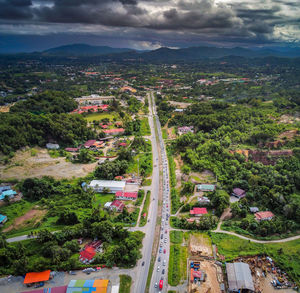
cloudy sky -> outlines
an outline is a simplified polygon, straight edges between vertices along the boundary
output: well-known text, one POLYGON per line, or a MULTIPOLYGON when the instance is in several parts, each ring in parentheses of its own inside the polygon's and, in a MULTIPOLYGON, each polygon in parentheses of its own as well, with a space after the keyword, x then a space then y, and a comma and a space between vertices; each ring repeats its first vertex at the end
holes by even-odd
POLYGON ((238 46, 250 47, 259 46, 278 46, 286 44, 299 47, 300 41, 300 0, 0 0, 0 52, 11 50, 22 51, 42 50, 47 48, 72 43, 86 43, 94 45, 109 45, 115 47, 129 47, 137 49, 154 49, 162 46, 175 47, 184 47, 206 45, 223 46, 227 47, 238 46))

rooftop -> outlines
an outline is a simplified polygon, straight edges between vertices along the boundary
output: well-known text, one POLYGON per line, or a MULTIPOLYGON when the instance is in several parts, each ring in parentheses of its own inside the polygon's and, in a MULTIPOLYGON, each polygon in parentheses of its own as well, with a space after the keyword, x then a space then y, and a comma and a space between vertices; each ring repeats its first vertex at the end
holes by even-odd
POLYGON ((206 208, 202 208, 194 207, 191 211, 190 209, 190 214, 192 215, 207 214, 207 210, 206 208))
POLYGON ((92 180, 89 185, 91 187, 96 187, 96 186, 100 187, 104 187, 109 188, 114 187, 125 188, 126 182, 122 181, 106 180, 92 180))
POLYGON ((274 214, 272 212, 268 211, 263 211, 255 213, 255 216, 257 220, 260 220, 274 217, 274 214))
POLYGON ((45 270, 47 271, 39 272, 33 272, 27 273, 24 280, 24 284, 28 284, 35 283, 39 282, 48 281, 50 277, 50 270, 45 270))

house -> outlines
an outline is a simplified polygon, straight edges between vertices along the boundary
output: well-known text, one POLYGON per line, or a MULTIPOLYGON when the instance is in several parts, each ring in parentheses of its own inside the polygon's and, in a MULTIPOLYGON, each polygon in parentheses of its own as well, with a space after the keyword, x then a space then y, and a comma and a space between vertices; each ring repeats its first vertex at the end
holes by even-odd
POLYGON ((251 207, 249 208, 251 213, 257 213, 259 210, 259 208, 257 207, 251 207))
POLYGON ((123 200, 136 200, 137 198, 138 193, 136 192, 129 192, 118 191, 115 195, 116 199, 123 200))
POLYGON ((238 188, 234 188, 232 194, 232 196, 234 196, 240 199, 246 196, 246 191, 242 189, 238 188))
POLYGON ((194 126, 184 126, 182 127, 178 127, 178 134, 180 135, 185 134, 191 132, 189 133, 194 133, 194 126))
POLYGON ((215 185, 211 184, 201 184, 197 185, 197 191, 209 191, 211 192, 215 190, 215 185))
POLYGON ((120 145, 118 146, 126 147, 127 145, 127 143, 123 142, 122 142, 118 144, 120 145))
POLYGON ((208 197, 202 196, 204 197, 198 197, 198 199, 197 199, 199 204, 206 205, 210 204, 210 199, 208 197))
POLYGON ((99 240, 95 241, 93 241, 85 246, 80 252, 79 260, 84 263, 91 263, 93 260, 97 252, 100 248, 102 244, 103 243, 99 240))
POLYGON ((111 203, 110 208, 110 209, 116 212, 122 212, 125 206, 126 205, 119 200, 115 200, 111 203))
POLYGON ((113 129, 109 129, 102 131, 104 132, 106 136, 113 135, 122 135, 125 131, 125 129, 121 128, 117 128, 113 129))
POLYGON ((177 108, 173 111, 176 112, 177 112, 181 113, 185 110, 183 109, 177 108))
POLYGON ((7 190, 6 190, 0 193, 0 200, 4 200, 5 197, 7 197, 11 198, 15 196, 16 194, 17 196, 17 192, 11 189, 7 190))
POLYGON ((193 216, 199 217, 203 215, 208 213, 206 208, 201 208, 195 207, 191 210, 190 211, 190 215, 193 216))
POLYGON ((252 277, 250 269, 248 264, 246 263, 238 262, 236 263, 226 263, 226 269, 228 281, 228 292, 254 292, 254 286, 252 277))
POLYGON ((130 93, 128 92, 132 93, 136 93, 137 91, 137 90, 129 86, 125 86, 120 89, 121 92, 125 92, 130 93))
POLYGON ((123 192, 125 188, 126 182, 122 181, 106 180, 92 180, 89 185, 89 187, 93 189, 96 192, 102 192, 104 188, 105 189, 108 190, 108 193, 116 193, 117 191, 121 191, 123 192))
POLYGON ((58 144, 48 143, 46 144, 46 148, 51 150, 55 150, 59 149, 59 145, 58 144))
POLYGON ((107 202, 104 204, 104 208, 108 210, 110 209, 112 202, 107 202))
POLYGON ((79 150, 79 148, 65 148, 65 151, 70 152, 78 152, 79 150))
POLYGON ((96 140, 89 140, 85 142, 84 145, 85 148, 90 148, 95 142, 96 144, 96 140))
POLYGON ((46 288, 36 290, 28 291, 24 291, 20 293, 66 293, 67 289, 68 286, 60 286, 56 287, 46 288))
POLYGON ((261 221, 265 220, 269 221, 270 220, 274 217, 274 214, 272 212, 268 211, 260 211, 262 212, 257 212, 254 214, 257 221, 261 221))
POLYGON ((0 186, 0 193, 2 193, 3 192, 11 189, 11 187, 7 185, 8 186, 0 186))
POLYGON ((124 179, 123 176, 115 176, 115 178, 113 179, 118 180, 123 180, 124 179))
POLYGON ((0 214, 0 225, 3 225, 7 220, 7 216, 0 214))

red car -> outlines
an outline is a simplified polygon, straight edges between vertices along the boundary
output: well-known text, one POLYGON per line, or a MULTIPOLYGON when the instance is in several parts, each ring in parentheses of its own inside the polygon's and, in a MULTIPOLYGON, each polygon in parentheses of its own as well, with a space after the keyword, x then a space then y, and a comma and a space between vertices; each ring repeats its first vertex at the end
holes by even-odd
POLYGON ((163 251, 164 255, 166 253, 166 249, 164 249, 163 251))
POLYGON ((167 234, 167 230, 165 230, 165 234, 167 234))

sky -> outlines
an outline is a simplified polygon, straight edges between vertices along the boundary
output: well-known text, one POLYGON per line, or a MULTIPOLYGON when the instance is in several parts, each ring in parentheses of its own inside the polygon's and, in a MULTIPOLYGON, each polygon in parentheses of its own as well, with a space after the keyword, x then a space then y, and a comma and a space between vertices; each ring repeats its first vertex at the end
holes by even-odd
POLYGON ((245 47, 300 46, 300 0, 0 0, 0 52, 26 52, 43 50, 61 45, 80 43, 147 50, 156 49, 162 47, 179 48, 183 47, 200 46, 234 47, 239 46, 245 47))

